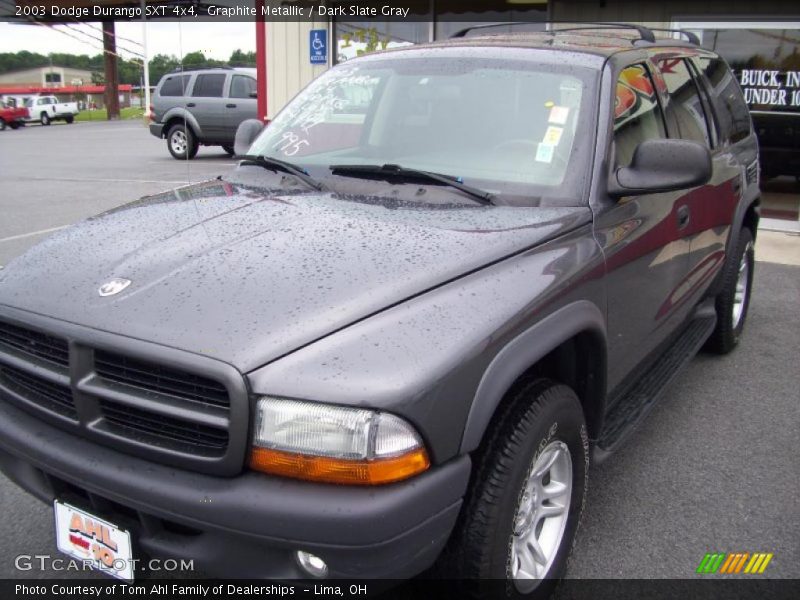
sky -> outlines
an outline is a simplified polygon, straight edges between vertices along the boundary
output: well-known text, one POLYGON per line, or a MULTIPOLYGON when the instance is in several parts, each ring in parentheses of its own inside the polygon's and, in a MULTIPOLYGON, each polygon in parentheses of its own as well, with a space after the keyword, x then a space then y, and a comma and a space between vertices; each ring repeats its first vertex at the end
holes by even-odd
MULTIPOLYGON (((163 54, 180 56, 195 51, 202 51, 207 58, 227 60, 233 50, 255 51, 255 23, 249 22, 206 23, 152 22, 147 24, 148 55, 163 54)), ((78 24, 53 28, 35 25, 0 23, 0 53, 24 50, 46 54, 53 52, 94 55, 102 50, 100 23, 78 24)), ((115 26, 118 44, 118 53, 125 58, 138 58, 135 53, 141 54, 143 37, 141 22, 117 22, 115 26)))

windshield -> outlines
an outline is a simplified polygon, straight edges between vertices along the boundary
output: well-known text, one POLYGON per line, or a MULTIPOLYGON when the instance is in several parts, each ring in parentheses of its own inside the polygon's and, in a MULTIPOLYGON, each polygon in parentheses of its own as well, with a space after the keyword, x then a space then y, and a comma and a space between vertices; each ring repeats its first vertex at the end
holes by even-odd
MULTIPOLYGON (((316 177, 330 177, 331 165, 392 165, 444 174, 497 195, 506 195, 505 203, 535 205, 544 197, 580 198, 588 160, 592 71, 582 67, 568 67, 518 59, 519 51, 511 59, 441 56, 376 57, 346 63, 326 72, 297 96, 260 135, 250 149, 250 154, 266 155, 302 166, 316 177)), ((342 184, 342 177, 337 177, 331 188, 342 184)))

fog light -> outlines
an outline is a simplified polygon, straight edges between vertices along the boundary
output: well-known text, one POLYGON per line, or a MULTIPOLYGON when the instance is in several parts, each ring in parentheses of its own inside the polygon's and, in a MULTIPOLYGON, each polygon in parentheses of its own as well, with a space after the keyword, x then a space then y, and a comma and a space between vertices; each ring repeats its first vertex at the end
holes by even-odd
POLYGON ((296 556, 299 565, 309 574, 314 577, 322 578, 328 575, 328 566, 322 559, 315 555, 304 551, 297 551, 296 556))

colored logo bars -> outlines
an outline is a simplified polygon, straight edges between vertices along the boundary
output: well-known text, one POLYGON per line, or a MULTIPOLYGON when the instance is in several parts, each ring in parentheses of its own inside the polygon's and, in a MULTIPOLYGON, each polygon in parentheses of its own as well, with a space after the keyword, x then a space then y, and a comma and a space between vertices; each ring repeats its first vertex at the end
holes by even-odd
POLYGON ((724 574, 759 574, 763 573, 773 557, 773 553, 744 553, 707 553, 702 560, 697 569, 696 572, 700 574, 711 574, 715 573, 724 574))

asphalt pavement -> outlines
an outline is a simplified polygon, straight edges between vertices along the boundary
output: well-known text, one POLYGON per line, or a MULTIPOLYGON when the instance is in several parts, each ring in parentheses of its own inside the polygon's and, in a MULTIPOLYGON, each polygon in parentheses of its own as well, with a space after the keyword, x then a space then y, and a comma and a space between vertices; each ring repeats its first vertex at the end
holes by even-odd
MULTIPOLYGON (((642 425, 613 457, 591 471, 587 507, 568 573, 572 578, 691 578, 706 552, 770 552, 775 554, 764 576, 800 579, 800 471, 798 467, 800 414, 800 351, 800 267, 787 264, 759 261, 746 333, 740 347, 724 358, 701 354, 687 368, 642 425)), ((169 156, 164 142, 151 137, 140 121, 26 127, 0 133, 0 266, 56 229, 138 197, 222 174, 234 164, 219 148, 202 148, 196 160, 179 162, 169 156)), ((55 554, 52 507, 38 503, 0 475, 0 539, 0 578, 46 578, 66 575, 49 571, 15 569, 17 555, 55 554)), ((787 251, 800 253, 800 237, 788 240, 787 251)))

